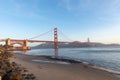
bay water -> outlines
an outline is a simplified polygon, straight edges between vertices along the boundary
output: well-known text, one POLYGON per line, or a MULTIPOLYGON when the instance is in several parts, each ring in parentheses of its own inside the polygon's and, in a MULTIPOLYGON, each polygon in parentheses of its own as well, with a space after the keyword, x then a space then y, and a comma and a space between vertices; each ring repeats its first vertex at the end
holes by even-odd
MULTIPOLYGON (((58 56, 62 57, 67 58, 73 59, 78 61, 91 64, 97 67, 98 67, 109 70, 113 71, 118 72, 120 73, 120 47, 92 47, 88 48, 63 48, 59 49, 58 56)), ((20 52, 20 53, 24 53, 28 55, 41 55, 54 56, 54 49, 33 49, 31 50, 30 50, 26 52, 21 51, 17 51, 17 53, 20 52)))

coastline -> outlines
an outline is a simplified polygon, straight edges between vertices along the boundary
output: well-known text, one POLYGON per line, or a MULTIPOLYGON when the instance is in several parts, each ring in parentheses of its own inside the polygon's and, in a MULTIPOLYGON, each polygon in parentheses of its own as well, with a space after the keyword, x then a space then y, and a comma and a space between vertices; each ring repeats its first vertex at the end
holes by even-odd
MULTIPOLYGON (((108 69, 101 67, 96 66, 87 62, 84 62, 74 59, 62 57, 57 57, 57 58, 49 56, 47 56, 47 58, 55 60, 67 62, 75 64, 76 63, 80 63, 85 66, 88 66, 92 68, 103 70, 114 74, 120 75, 120 72, 118 71, 116 71, 108 69)), ((46 57, 45 55, 44 57, 46 57)))
MULTIPOLYGON (((52 59, 48 56, 36 56, 30 55, 20 54, 14 53, 14 54, 16 58, 11 59, 11 61, 14 61, 24 67, 28 69, 29 71, 30 72, 34 74, 38 80, 62 80, 60 79, 65 80, 76 80, 74 79, 79 80, 120 80, 120 77, 116 76, 118 75, 104 70, 102 70, 100 69, 95 67, 94 69, 91 65, 87 64, 84 64, 80 62, 79 63, 77 62, 78 63, 72 62, 74 63, 67 62, 69 63, 71 64, 64 64, 58 63, 56 62, 61 60, 56 60, 52 59), (40 60, 40 62, 34 61, 32 60, 40 60), (45 61, 50 61, 48 62, 43 62, 45 61)), ((66 61, 63 60, 63 62, 66 62, 66 61)))

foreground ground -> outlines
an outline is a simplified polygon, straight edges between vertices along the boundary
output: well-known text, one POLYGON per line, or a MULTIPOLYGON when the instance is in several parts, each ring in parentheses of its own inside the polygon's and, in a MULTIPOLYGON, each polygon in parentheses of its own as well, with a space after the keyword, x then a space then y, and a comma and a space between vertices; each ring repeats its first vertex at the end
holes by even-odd
POLYGON ((34 62, 31 60, 46 60, 44 61, 48 60, 52 62, 52 60, 45 58, 47 57, 33 56, 21 54, 14 54, 16 58, 12 59, 12 61, 14 61, 19 64, 20 64, 24 67, 28 69, 31 73, 35 73, 34 74, 37 78, 39 80, 120 80, 120 78, 116 77, 115 74, 110 73, 106 71, 95 69, 92 68, 88 66, 83 65, 82 63, 70 64, 58 64, 57 61, 53 63, 43 62, 34 62))

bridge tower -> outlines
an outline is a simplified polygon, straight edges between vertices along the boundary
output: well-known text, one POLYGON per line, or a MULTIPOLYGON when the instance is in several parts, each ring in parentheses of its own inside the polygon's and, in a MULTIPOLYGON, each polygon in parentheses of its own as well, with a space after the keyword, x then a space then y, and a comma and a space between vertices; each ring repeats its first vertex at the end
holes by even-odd
POLYGON ((58 32, 57 28, 54 28, 54 43, 55 55, 57 58, 58 54, 58 32))
POLYGON ((58 32, 57 28, 54 28, 54 48, 57 49, 58 49, 58 32))
POLYGON ((11 45, 11 41, 9 37, 6 41, 6 46, 10 46, 11 45))
POLYGON ((24 40, 23 45, 23 49, 26 50, 30 49, 28 45, 28 40, 24 40))
POLYGON ((5 48, 8 50, 14 46, 11 46, 11 39, 9 37, 7 40, 6 38, 5 48))

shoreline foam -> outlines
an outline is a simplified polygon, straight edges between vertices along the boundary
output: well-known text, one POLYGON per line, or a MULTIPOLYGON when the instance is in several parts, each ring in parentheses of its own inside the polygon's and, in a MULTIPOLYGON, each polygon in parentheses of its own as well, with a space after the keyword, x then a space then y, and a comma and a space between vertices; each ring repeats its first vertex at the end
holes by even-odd
MULTIPOLYGON (((96 66, 94 64, 90 64, 90 63, 83 61, 85 62, 83 62, 79 60, 74 59, 67 57, 68 58, 61 57, 63 58, 59 57, 55 57, 57 58, 49 56, 51 58, 49 59, 54 59, 67 62, 72 63, 82 63, 83 65, 91 67, 97 69, 102 70, 115 74, 120 75, 120 72, 118 71, 113 70, 102 67, 96 66)), ((48 57, 48 56, 47 55, 47 57, 48 57)))

